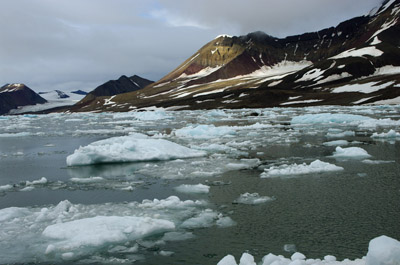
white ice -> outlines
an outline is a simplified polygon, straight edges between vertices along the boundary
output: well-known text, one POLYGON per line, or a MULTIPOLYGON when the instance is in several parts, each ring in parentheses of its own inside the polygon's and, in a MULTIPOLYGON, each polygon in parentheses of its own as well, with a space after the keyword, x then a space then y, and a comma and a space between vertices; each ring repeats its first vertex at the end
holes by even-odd
POLYGON ((119 216, 95 216, 97 217, 86 218, 60 223, 53 224, 46 227, 43 232, 43 236, 57 241, 48 245, 45 254, 48 255, 57 252, 74 252, 83 247, 88 248, 99 248, 106 245, 124 243, 149 236, 149 235, 161 233, 167 231, 175 230, 175 224, 168 220, 149 218, 151 217, 119 216))
POLYGON ((339 146, 337 147, 336 148, 334 154, 333 152, 333 157, 338 158, 357 159, 363 159, 371 157, 371 155, 369 155, 367 151, 359 147, 353 147, 343 148, 339 146))
POLYGON ((335 141, 324 142, 323 145, 328 146, 344 146, 349 144, 349 142, 345 140, 333 140, 335 141))
POLYGON ((163 139, 152 139, 140 134, 133 134, 128 136, 114 137, 107 139, 94 142, 84 147, 75 150, 75 152, 67 157, 67 165, 71 166, 107 163, 135 162, 142 161, 167 160, 182 158, 187 158, 204 156, 207 153, 200 151, 191 149, 163 139))
POLYGON ((182 193, 209 193, 210 186, 208 186, 203 184, 191 185, 187 184, 183 184, 181 185, 176 187, 175 190, 182 193))
MULTIPOLYGON (((289 259, 281 255, 275 255, 271 253, 263 257, 261 262, 256 263, 262 265, 398 265, 400 261, 400 242, 392 238, 385 236, 381 236, 371 240, 369 244, 367 256, 352 260, 346 259, 342 261, 337 261, 336 257, 331 255, 327 255, 322 259, 308 259, 304 254, 297 252, 293 254, 289 259)), ((254 258, 251 254, 243 252, 239 265, 255 265, 254 258)), ((238 265, 233 255, 227 255, 219 261, 216 265, 238 265)))
POLYGON ((223 227, 235 224, 233 220, 213 210, 207 208, 206 201, 181 200, 174 195, 165 199, 144 200, 140 202, 95 204, 91 205, 73 204, 68 201, 63 201, 54 206, 21 208, 15 207, 0 209, 0 264, 17 263, 28 263, 32 261, 55 263, 59 262, 63 259, 73 260, 83 256, 89 257, 108 247, 124 249, 134 248, 137 240, 145 239, 152 235, 156 236, 152 244, 164 245, 170 241, 177 241, 193 238, 193 234, 185 229, 191 229, 214 226, 223 227))
POLYGON ((400 138, 400 133, 395 131, 395 130, 392 129, 390 130, 386 133, 382 132, 383 133, 376 133, 376 132, 370 137, 375 138, 380 138, 378 139, 387 138, 391 139, 396 138, 400 138))
POLYGON ((296 164, 289 165, 285 164, 280 166, 273 166, 269 168, 264 169, 264 172, 259 176, 262 178, 268 178, 282 176, 302 175, 304 174, 321 173, 326 172, 339 171, 344 170, 344 168, 325 162, 319 160, 315 160, 308 165, 306 163, 300 164, 296 164))
POLYGON ((221 126, 217 127, 213 125, 198 125, 196 126, 190 126, 175 130, 174 133, 177 137, 184 137, 201 139, 205 139, 219 137, 225 137, 234 135, 236 132, 234 129, 228 126, 221 126))
POLYGON ((275 198, 273 197, 265 196, 261 196, 257 193, 245 193, 238 196, 240 197, 233 202, 241 204, 246 204, 253 205, 260 204, 268 202, 275 200, 275 198))
POLYGON ((308 114, 300 115, 295 117, 291 119, 291 124, 314 124, 335 123, 343 124, 345 123, 358 122, 368 120, 372 120, 369 117, 360 115, 350 114, 346 114, 326 113, 321 113, 317 114, 308 114))

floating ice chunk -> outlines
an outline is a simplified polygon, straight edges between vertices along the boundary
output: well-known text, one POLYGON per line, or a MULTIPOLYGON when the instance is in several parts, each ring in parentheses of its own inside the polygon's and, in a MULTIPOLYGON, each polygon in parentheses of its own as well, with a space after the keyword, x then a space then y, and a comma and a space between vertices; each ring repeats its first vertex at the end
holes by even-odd
POLYGON ((347 123, 364 121, 368 120, 372 120, 374 119, 364 116, 360 115, 348 114, 339 114, 325 113, 321 113, 319 114, 307 114, 294 117, 291 121, 291 124, 314 124, 335 123, 347 123))
POLYGON ((32 135, 32 133, 28 132, 21 132, 17 133, 4 133, 0 134, 0 138, 4 138, 17 137, 26 137, 32 135))
POLYGON ((307 257, 303 254, 299 252, 294 253, 291 257, 292 262, 293 261, 298 260, 305 260, 306 258, 307 257))
POLYGON ((171 251, 165 251, 163 250, 159 252, 159 255, 169 257, 167 256, 171 256, 175 253, 171 251))
POLYGON ((29 186, 25 187, 21 189, 19 190, 23 192, 31 191, 35 189, 36 188, 32 186, 29 186))
POLYGON ((209 227, 213 225, 216 219, 217 221, 218 217, 218 214, 210 209, 206 209, 200 213, 196 216, 186 220, 182 223, 181 227, 185 228, 189 228, 193 229, 194 228, 198 228, 209 227))
POLYGON ((169 115, 167 115, 166 111, 161 109, 157 109, 156 111, 134 112, 132 112, 132 116, 137 119, 139 120, 148 121, 152 121, 169 118, 169 115))
POLYGON ((334 256, 330 255, 326 255, 324 258, 325 261, 328 262, 334 262, 338 259, 334 256))
POLYGON ((257 193, 244 193, 239 196, 239 198, 234 201, 235 203, 244 204, 250 204, 254 205, 256 204, 260 204, 271 201, 275 200, 275 197, 261 196, 257 193))
POLYGON ((163 160, 182 158, 198 157, 206 155, 206 153, 201 151, 191 149, 169 141, 161 139, 152 139, 135 134, 127 136, 115 137, 95 142, 75 150, 73 154, 67 157, 67 165, 72 166, 106 163, 136 162, 140 161, 163 160))
POLYGON ((375 119, 365 120, 361 122, 358 126, 358 127, 363 128, 370 128, 383 127, 400 126, 400 120, 393 120, 389 118, 384 118, 386 119, 375 119))
POLYGON ((228 126, 221 126, 217 127, 213 125, 198 125, 196 126, 190 126, 175 130, 174 133, 177 137, 195 138, 200 139, 207 139, 211 138, 222 137, 236 134, 236 131, 232 128, 228 126))
POLYGON ((4 185, 0 186, 0 192, 3 192, 11 190, 13 187, 12 185, 8 184, 6 185, 4 185))
POLYGON ((226 256, 217 263, 217 265, 238 265, 234 257, 235 256, 229 255, 226 256))
POLYGON ((189 146, 194 149, 207 151, 210 152, 234 152, 238 150, 235 148, 220 144, 212 143, 213 144, 203 143, 202 144, 198 146, 194 145, 189 146))
POLYGON ((378 164, 393 163, 396 161, 392 160, 387 160, 389 161, 383 160, 374 160, 366 159, 362 161, 362 163, 374 165, 378 164))
POLYGON ((236 225, 236 222, 232 220, 229 216, 224 216, 221 214, 218 215, 218 220, 216 221, 216 225, 219 227, 230 227, 236 225))
POLYGON ((251 255, 247 253, 243 253, 240 259, 240 261, 239 265, 256 265, 256 263, 254 261, 254 257, 251 255))
POLYGON ((345 140, 336 140, 334 141, 324 142, 323 145, 328 146, 344 146, 349 144, 349 142, 345 140))
POLYGON ((210 188, 211 187, 203 184, 191 185, 185 184, 183 184, 175 188, 178 192, 185 193, 208 193, 210 188))
POLYGON ((315 160, 308 165, 305 163, 299 165, 295 163, 296 164, 288 165, 284 164, 284 165, 276 167, 274 166, 270 168, 264 170, 264 172, 260 176, 261 178, 265 178, 281 176, 294 175, 298 175, 316 173, 339 171, 344 170, 344 168, 325 162, 319 160, 315 160))
POLYGON ((370 137, 375 138, 400 138, 400 133, 397 132, 392 129, 389 132, 385 133, 384 132, 379 134, 380 133, 375 133, 370 137))
POLYGON ((367 151, 359 147, 354 147, 343 148, 339 146, 338 146, 333 154, 333 157, 338 158, 347 158, 362 159, 371 157, 372 156, 368 154, 367 151))
POLYGON ((400 264, 400 242, 392 238, 385 236, 380 236, 370 241, 368 251, 366 258, 366 265, 395 265, 400 264))
MULTIPOLYGON (((59 223, 48 226, 43 232, 44 236, 58 241, 52 245, 51 249, 66 252, 74 251, 80 248, 97 247, 113 243, 127 242, 162 232, 175 229, 174 223, 168 220, 154 219, 148 217, 114 216, 98 216, 94 217, 81 219, 63 223, 59 223)), ((46 253, 51 252, 46 250, 46 253)))
POLYGON ((40 178, 42 179, 31 181, 26 181, 26 185, 28 186, 35 185, 45 184, 49 181, 44 177, 40 178))
POLYGON ((337 138, 350 137, 355 136, 355 132, 353 131, 343 131, 345 132, 335 133, 329 133, 326 135, 328 139, 329 138, 337 138))
POLYGON ((255 167, 259 165, 260 164, 260 160, 256 158, 257 159, 242 159, 241 158, 240 163, 230 163, 226 164, 226 168, 230 170, 236 170, 247 169, 255 167))
POLYGON ((91 183, 95 182, 104 181, 104 178, 100 177, 90 177, 88 178, 71 178, 70 181, 78 183, 91 183))
POLYGON ((30 212, 29 210, 25 208, 13 207, 8 207, 10 208, 0 209, 0 222, 9 221, 15 218, 19 218, 29 214, 30 212))

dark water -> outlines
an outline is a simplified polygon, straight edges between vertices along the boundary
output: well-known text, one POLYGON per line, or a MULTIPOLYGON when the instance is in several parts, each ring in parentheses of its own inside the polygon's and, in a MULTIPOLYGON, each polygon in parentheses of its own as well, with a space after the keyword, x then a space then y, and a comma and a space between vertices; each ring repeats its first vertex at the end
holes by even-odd
MULTIPOLYGON (((260 166, 239 170, 226 171, 211 177, 171 179, 162 178, 165 172, 161 171, 154 175, 141 173, 139 164, 100 165, 68 168, 65 162, 66 157, 79 147, 98 140, 120 135, 120 127, 134 127, 137 131, 151 135, 157 133, 170 133, 175 128, 187 126, 188 122, 202 124, 253 124, 257 121, 268 125, 280 120, 290 121, 291 117, 302 114, 305 110, 295 109, 290 114, 276 108, 275 113, 281 117, 250 117, 238 112, 233 112, 234 119, 225 119, 194 112, 174 113, 172 119, 151 121, 139 121, 134 125, 104 125, 116 117, 106 115, 99 117, 87 115, 83 121, 65 123, 59 116, 56 123, 53 118, 39 117, 22 123, 35 124, 35 128, 18 127, 18 119, 3 120, 3 133, 30 132, 37 134, 21 137, 0 137, 0 185, 13 184, 15 189, 0 193, 0 209, 11 207, 39 207, 56 204, 63 200, 81 204, 100 204, 114 202, 126 202, 157 198, 162 199, 175 194, 183 200, 207 199, 210 208, 232 218, 237 224, 223 229, 216 226, 187 230, 194 234, 195 238, 152 247, 140 247, 138 264, 215 264, 227 254, 233 254, 238 259, 242 253, 249 252, 259 261, 265 254, 272 253, 290 256, 292 252, 283 250, 285 245, 290 245, 310 258, 323 258, 326 254, 335 255, 339 260, 360 258, 367 253, 369 240, 383 234, 400 240, 400 139, 373 140, 370 136, 374 132, 386 132, 391 128, 399 131, 399 124, 394 122, 387 127, 361 128, 357 125, 305 126, 298 128, 287 125, 271 129, 252 130, 236 134, 233 138, 209 139, 181 139, 172 137, 168 139, 185 145, 207 143, 249 142, 247 147, 240 147, 247 153, 223 154, 226 159, 259 158, 260 166), (338 160, 331 156, 336 147, 321 145, 325 142, 338 139, 328 139, 326 135, 330 128, 355 131, 355 136, 340 137, 350 142, 350 146, 362 147, 372 156, 371 160, 386 161, 378 164, 368 164, 359 159, 338 160), (264 169, 274 165, 309 163, 317 159, 343 167, 344 171, 317 173, 295 176, 283 176, 272 178, 259 178, 264 169), (257 205, 235 204, 235 199, 247 192, 276 197, 273 201, 257 205), (211 186, 209 194, 179 194, 173 189, 179 184, 206 184, 211 186), (98 184, 84 185, 68 182, 72 178, 86 178, 90 176, 102 176, 111 181, 109 185, 98 184), (91 129, 105 128, 111 131, 110 135, 86 134, 75 135, 73 131, 84 126, 88 119, 95 122, 87 127, 91 129), (38 180, 44 176, 49 182, 25 193, 19 189, 27 181, 38 180), (115 185, 134 180, 138 183, 131 192, 114 189, 115 185), (171 257, 155 255, 160 249, 175 252, 171 257), (54 130, 65 134, 54 135, 54 130), (45 125, 54 122, 51 129, 45 125), (249 132, 260 134, 248 136, 249 132)), ((398 119, 398 108, 382 110, 378 108, 369 117, 398 119)), ((359 110, 338 108, 333 111, 352 113, 359 110)), ((164 162, 152 162, 162 166, 164 162)), ((106 250, 102 255, 109 255, 106 250)), ((187 163, 195 160, 190 158, 187 163)), ((211 154, 208 159, 213 160, 211 154)))

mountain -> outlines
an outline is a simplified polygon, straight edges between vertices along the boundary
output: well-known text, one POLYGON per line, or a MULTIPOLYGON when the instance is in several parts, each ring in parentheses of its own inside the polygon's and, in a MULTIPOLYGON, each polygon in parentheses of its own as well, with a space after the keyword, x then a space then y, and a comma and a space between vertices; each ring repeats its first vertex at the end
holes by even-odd
POLYGON ((141 89, 154 82, 136 75, 129 77, 122 75, 119 79, 115 80, 111 80, 97 87, 92 91, 85 96, 77 105, 83 107, 92 104, 97 104, 98 100, 104 97, 109 97, 124 93, 136 91, 141 89))
POLYGON ((47 102, 47 101, 27 86, 23 84, 7 84, 0 88, 0 115, 6 114, 11 110, 16 109, 19 107, 29 105, 43 104, 47 102))
POLYGON ((257 107, 329 105, 347 105, 391 103, 400 103, 400 0, 387 0, 367 15, 354 18, 341 23, 337 26, 314 32, 283 38, 276 38, 261 32, 255 32, 244 36, 234 37, 225 35, 219 36, 208 43, 174 70, 158 81, 140 90, 114 96, 110 106, 110 97, 104 94, 97 101, 85 102, 84 109, 77 107, 75 111, 102 110, 121 111, 152 106, 167 107, 174 109, 246 108, 257 107))
POLYGON ((10 114, 35 113, 50 113, 48 112, 63 110, 68 108, 75 104, 84 98, 87 93, 81 90, 77 91, 66 91, 54 90, 52 91, 38 92, 39 95, 46 100, 46 103, 38 105, 33 105, 31 104, 23 106, 18 107, 18 109, 14 109, 10 110, 10 114))

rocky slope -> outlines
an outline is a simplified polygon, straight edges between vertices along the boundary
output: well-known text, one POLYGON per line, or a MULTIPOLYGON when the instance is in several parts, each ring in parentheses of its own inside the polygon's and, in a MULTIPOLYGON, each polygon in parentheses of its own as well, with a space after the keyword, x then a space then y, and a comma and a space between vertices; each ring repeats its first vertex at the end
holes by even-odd
POLYGON ((11 110, 16 109, 19 107, 29 105, 43 104, 47 102, 45 99, 40 96, 27 86, 23 84, 7 84, 0 88, 0 115, 6 114, 11 110))
POLYGON ((316 32, 282 38, 276 38, 261 32, 257 32, 238 37, 220 36, 208 43, 174 70, 157 82, 148 86, 144 89, 115 96, 110 107, 110 97, 104 95, 95 101, 83 102, 72 110, 76 111, 99 110, 125 111, 131 109, 153 106, 168 107, 175 109, 239 108, 252 107, 301 106, 329 104, 352 105, 371 103, 387 103, 400 102, 400 27, 400 0, 390 0, 384 2, 381 7, 377 8, 367 15, 351 19, 336 26, 316 32))

